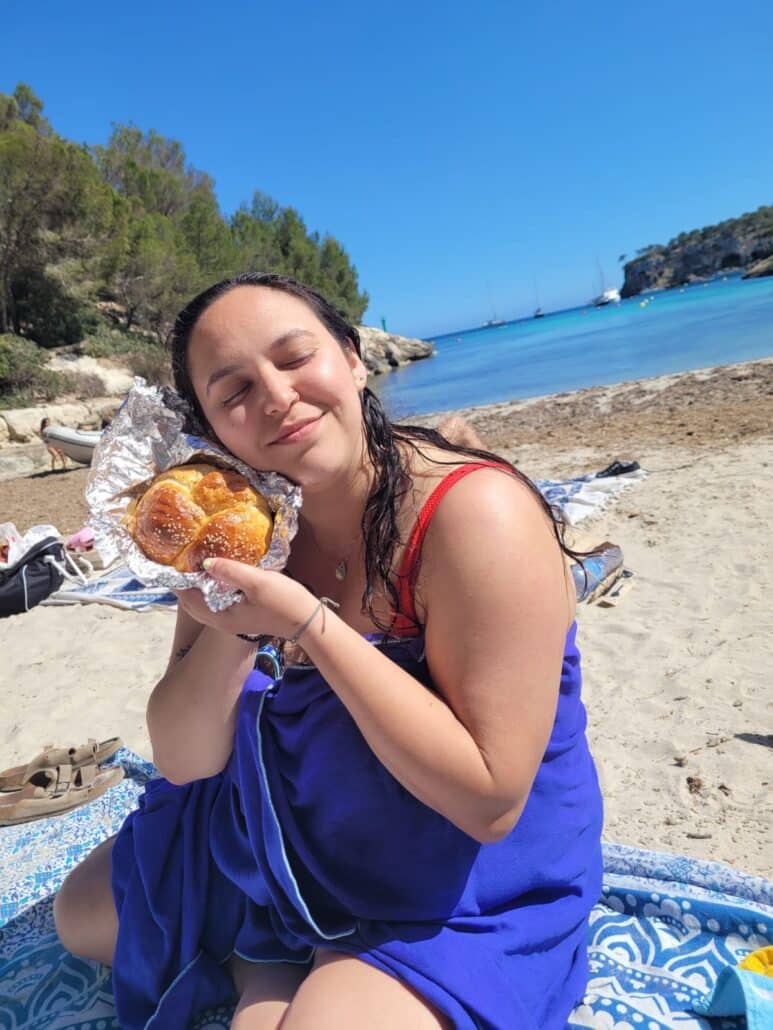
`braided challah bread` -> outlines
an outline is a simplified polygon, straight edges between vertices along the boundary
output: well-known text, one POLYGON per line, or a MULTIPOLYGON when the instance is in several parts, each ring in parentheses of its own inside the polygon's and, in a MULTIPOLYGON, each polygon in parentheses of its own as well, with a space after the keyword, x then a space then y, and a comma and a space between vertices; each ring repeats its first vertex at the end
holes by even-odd
POLYGON ((146 557, 157 563, 173 566, 179 572, 196 572, 201 570, 203 560, 209 557, 225 557, 256 566, 268 549, 273 529, 272 515, 266 500, 238 473, 206 464, 191 464, 170 469, 156 477, 141 497, 130 505, 124 520, 133 538, 146 557))

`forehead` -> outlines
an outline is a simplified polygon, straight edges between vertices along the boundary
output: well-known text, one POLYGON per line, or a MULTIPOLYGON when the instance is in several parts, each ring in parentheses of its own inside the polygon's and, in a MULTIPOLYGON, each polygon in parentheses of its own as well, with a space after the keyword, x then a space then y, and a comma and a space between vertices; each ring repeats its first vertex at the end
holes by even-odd
POLYGON ((231 290, 209 306, 197 320, 190 339, 188 357, 192 369, 242 353, 245 347, 251 350, 266 348, 290 329, 300 329, 312 332, 317 337, 332 338, 314 312, 299 298, 281 291, 263 287, 241 286, 231 290))

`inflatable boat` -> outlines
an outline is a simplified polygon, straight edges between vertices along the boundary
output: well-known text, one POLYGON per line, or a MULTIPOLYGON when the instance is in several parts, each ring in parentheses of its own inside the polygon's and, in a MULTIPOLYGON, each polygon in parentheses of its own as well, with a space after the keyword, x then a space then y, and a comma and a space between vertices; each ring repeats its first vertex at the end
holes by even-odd
POLYGON ((47 426, 42 433, 43 439, 59 449, 68 457, 77 462, 86 465, 91 463, 94 448, 101 438, 101 431, 84 431, 62 426, 47 426))

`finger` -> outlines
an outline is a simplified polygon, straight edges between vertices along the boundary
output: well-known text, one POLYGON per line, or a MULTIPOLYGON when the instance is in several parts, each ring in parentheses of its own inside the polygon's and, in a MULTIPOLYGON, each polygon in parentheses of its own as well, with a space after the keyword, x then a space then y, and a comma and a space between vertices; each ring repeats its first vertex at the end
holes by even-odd
POLYGON ((218 581, 242 591, 246 594, 256 586, 256 579, 261 573, 255 567, 226 558, 207 558, 203 563, 203 567, 206 572, 218 581))

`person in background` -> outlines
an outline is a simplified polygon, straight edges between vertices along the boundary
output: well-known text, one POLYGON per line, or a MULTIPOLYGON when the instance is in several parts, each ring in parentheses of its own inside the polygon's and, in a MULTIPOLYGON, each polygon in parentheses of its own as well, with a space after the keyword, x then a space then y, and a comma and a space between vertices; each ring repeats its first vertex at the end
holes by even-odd
POLYGON ((41 421, 39 431, 44 444, 51 458, 51 471, 55 470, 57 458, 61 463, 62 469, 67 469, 67 459, 63 452, 58 448, 44 436, 44 431, 50 424, 50 418, 44 417, 41 421))
POLYGON ((483 450, 487 447, 476 431, 461 415, 451 414, 439 422, 437 429, 440 434, 451 443, 461 448, 483 450))

